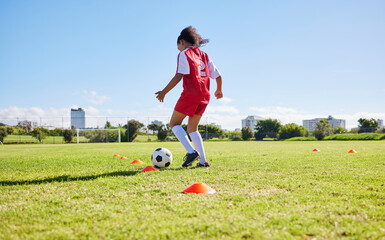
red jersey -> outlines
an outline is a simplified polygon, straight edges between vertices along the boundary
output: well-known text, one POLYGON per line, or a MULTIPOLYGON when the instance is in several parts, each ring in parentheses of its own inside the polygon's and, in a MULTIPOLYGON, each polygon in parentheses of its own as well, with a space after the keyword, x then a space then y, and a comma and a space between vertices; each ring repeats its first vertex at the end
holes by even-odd
POLYGON ((196 102, 208 104, 210 97, 210 78, 215 79, 220 76, 220 73, 206 53, 195 47, 189 47, 179 53, 178 58, 177 73, 183 74, 183 91, 181 95, 181 99, 193 102, 196 102))

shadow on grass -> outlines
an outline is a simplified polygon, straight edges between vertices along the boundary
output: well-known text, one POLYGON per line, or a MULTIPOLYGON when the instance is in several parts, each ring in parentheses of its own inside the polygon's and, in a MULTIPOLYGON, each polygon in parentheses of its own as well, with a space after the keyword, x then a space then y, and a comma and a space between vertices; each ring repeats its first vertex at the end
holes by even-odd
POLYGON ((11 181, 0 181, 0 185, 3 186, 24 185, 30 185, 47 183, 58 182, 82 181, 87 181, 92 180, 103 177, 107 177, 126 176, 131 176, 141 172, 139 171, 117 171, 113 172, 107 173, 102 174, 86 176, 82 176, 72 177, 68 175, 66 175, 54 177, 42 179, 29 180, 11 181))

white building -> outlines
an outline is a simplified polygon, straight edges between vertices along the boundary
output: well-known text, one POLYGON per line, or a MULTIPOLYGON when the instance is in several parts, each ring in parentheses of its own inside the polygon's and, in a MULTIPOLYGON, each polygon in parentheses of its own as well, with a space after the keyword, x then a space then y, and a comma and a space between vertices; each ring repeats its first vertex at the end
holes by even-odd
POLYGON ((329 115, 328 118, 317 118, 309 120, 303 120, 303 126, 310 131, 311 131, 315 130, 316 126, 316 123, 321 121, 323 119, 328 121, 332 129, 335 127, 341 127, 345 129, 346 121, 342 119, 336 119, 329 115))
POLYGON ((244 119, 242 119, 242 128, 246 127, 250 127, 254 132, 255 125, 256 125, 258 121, 263 120, 265 119, 259 116, 251 115, 249 116, 244 119))
POLYGON ((55 126, 46 124, 46 125, 41 126, 41 127, 46 129, 49 130, 54 130, 55 128, 55 126))
POLYGON ((71 126, 73 126, 77 129, 85 129, 85 111, 81 108, 77 108, 79 109, 71 109, 71 126))
POLYGON ((382 119, 377 119, 378 123, 378 125, 379 129, 380 129, 384 128, 383 121, 382 119))

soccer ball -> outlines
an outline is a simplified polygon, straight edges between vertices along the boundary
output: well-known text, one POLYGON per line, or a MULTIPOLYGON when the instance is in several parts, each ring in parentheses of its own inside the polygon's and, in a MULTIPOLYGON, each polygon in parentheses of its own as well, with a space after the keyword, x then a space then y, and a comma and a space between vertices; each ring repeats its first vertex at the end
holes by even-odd
POLYGON ((152 162, 156 168, 162 168, 170 166, 172 162, 172 154, 168 149, 164 148, 157 148, 153 153, 151 157, 152 162))

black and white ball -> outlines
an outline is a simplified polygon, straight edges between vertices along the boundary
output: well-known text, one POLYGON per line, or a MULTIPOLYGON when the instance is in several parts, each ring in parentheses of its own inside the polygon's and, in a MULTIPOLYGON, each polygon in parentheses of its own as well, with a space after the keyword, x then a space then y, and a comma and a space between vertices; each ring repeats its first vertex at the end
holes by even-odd
POLYGON ((164 148, 157 148, 153 153, 151 157, 153 163, 155 167, 160 168, 162 168, 170 166, 172 162, 173 158, 172 159, 172 154, 168 149, 164 148))

